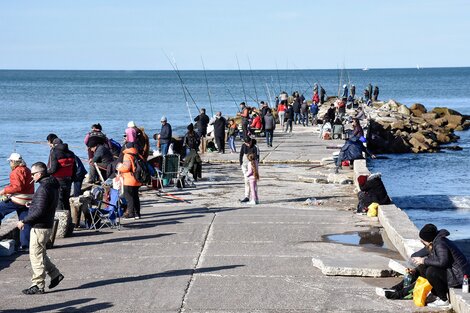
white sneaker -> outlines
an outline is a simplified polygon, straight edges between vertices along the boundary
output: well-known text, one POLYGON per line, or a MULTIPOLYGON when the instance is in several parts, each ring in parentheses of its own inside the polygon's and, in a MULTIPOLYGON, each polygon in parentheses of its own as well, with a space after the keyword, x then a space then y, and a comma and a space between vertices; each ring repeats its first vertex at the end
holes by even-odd
POLYGON ((446 308, 450 308, 451 306, 448 300, 444 301, 437 297, 435 301, 427 304, 427 306, 431 307, 446 308))
POLYGON ((394 289, 382 288, 377 287, 376 290, 375 289, 377 295, 381 297, 386 297, 386 292, 393 293, 391 292, 395 292, 395 290, 394 289))
POLYGON ((258 203, 256 201, 252 200, 247 203, 250 205, 255 205, 258 203))

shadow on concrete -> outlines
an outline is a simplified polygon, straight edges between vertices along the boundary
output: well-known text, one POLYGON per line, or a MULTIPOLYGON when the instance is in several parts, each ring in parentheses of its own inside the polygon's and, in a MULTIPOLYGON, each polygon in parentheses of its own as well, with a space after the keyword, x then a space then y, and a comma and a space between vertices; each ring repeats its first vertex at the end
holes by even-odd
POLYGON ((31 308, 27 309, 19 309, 3 310, 1 311, 6 313, 27 312, 48 312, 52 311, 57 312, 96 312, 113 307, 113 305, 109 302, 105 302, 92 304, 84 306, 77 307, 77 306, 91 301, 96 300, 96 298, 86 298, 80 299, 72 300, 60 303, 50 304, 31 308))
POLYGON ((119 242, 125 242, 142 240, 158 238, 166 236, 174 235, 176 233, 164 233, 162 234, 146 235, 142 236, 122 237, 115 238, 107 240, 96 241, 82 242, 77 242, 68 244, 60 245, 55 246, 55 249, 57 249, 75 247, 89 246, 103 244, 107 244, 119 242))
MULTIPOLYGON (((264 200, 263 199, 262 204, 269 204, 286 203, 290 203, 297 202, 301 203, 306 201, 306 200, 310 198, 311 197, 300 197, 298 198, 281 199, 277 200, 264 200)), ((349 195, 345 195, 343 196, 333 196, 315 197, 315 199, 323 201, 333 198, 335 199, 342 198, 350 198, 350 196, 349 195)))
POLYGON ((27 255, 26 256, 29 263, 29 253, 27 252, 15 252, 13 255, 9 256, 4 256, 0 257, 0 272, 4 269, 8 268, 14 261, 23 255, 27 255))
POLYGON ((237 210, 239 208, 221 208, 215 209, 211 208, 209 209, 204 207, 202 208, 195 208, 178 210, 170 211, 166 211, 150 213, 145 213, 141 215, 146 218, 172 216, 176 215, 195 214, 213 213, 217 213, 227 211, 237 210))
POLYGON ((109 279, 93 282, 87 283, 74 288, 70 288, 58 290, 53 291, 48 293, 71 291, 83 289, 87 289, 101 287, 115 284, 119 284, 132 282, 149 280, 159 278, 164 278, 182 276, 188 276, 199 273, 205 273, 235 268, 244 266, 246 265, 230 265, 228 266, 222 266, 193 269, 172 270, 159 273, 143 275, 126 277, 122 277, 109 279))

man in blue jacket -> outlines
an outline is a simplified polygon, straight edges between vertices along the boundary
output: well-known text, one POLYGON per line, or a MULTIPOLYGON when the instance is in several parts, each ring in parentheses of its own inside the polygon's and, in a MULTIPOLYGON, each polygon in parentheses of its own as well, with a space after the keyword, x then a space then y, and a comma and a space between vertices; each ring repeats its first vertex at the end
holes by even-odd
POLYGON ((159 136, 161 152, 162 156, 164 156, 168 154, 169 146, 171 142, 172 136, 172 129, 171 125, 167 122, 167 118, 164 116, 162 116, 161 121, 162 126, 161 129, 159 136))
POLYGON ((31 225, 29 254, 33 273, 31 287, 23 290, 22 292, 27 295, 40 294, 44 293, 46 273, 52 278, 48 289, 56 287, 64 277, 48 257, 46 251, 46 244, 51 236, 55 212, 59 198, 59 183, 55 177, 51 176, 47 173, 47 167, 43 162, 38 162, 32 165, 31 172, 34 182, 39 183, 39 187, 34 195, 31 203, 29 207, 28 215, 22 220, 18 222, 17 226, 21 231, 26 224, 31 225))

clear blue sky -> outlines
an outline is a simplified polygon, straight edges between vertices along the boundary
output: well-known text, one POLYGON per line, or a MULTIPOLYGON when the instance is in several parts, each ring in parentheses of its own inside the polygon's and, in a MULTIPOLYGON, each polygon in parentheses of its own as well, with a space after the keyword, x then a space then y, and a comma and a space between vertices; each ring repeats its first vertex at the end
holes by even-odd
POLYGON ((370 0, 327 0, 323 1, 305 0, 228 0, 108 1, 92 0, 70 1, 31 1, 0 1, 0 69, 115 69, 136 70, 171 69, 163 51, 174 57, 181 69, 201 69, 201 55, 208 69, 237 69, 235 54, 239 56, 241 68, 248 68, 248 55, 253 68, 262 69, 286 68, 309 68, 313 69, 342 67, 355 68, 414 67, 418 64, 424 67, 470 66, 470 0, 396 0, 392 1, 370 0))

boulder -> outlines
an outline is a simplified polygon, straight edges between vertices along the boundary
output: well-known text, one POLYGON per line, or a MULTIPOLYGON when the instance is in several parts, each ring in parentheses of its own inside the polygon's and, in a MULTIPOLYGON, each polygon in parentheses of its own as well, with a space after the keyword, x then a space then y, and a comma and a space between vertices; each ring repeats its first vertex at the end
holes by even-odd
POLYGON ((400 130, 404 129, 404 122, 402 121, 396 121, 392 123, 391 122, 391 126, 390 124, 392 130, 400 130))
POLYGON ((463 115, 454 110, 444 107, 437 107, 430 111, 436 114, 440 117, 450 115, 458 115, 462 116, 463 115))
MULTIPOLYGON (((422 143, 424 143, 426 141, 426 137, 420 132, 416 132, 411 134, 411 137, 422 143)), ((410 142, 411 144, 411 139, 410 142)))
POLYGON ((429 150, 429 146, 426 143, 422 142, 421 142, 414 137, 412 137, 409 142, 410 145, 411 143, 412 148, 411 148, 413 152, 417 153, 422 152, 426 152, 429 150))
POLYGON ((438 142, 441 143, 448 143, 450 142, 450 138, 447 134, 440 132, 435 132, 436 137, 438 142))
POLYGON ((399 106, 397 111, 402 114, 408 116, 412 113, 411 112, 405 105, 401 105, 399 106))
POLYGON ((417 103, 413 104, 409 108, 413 115, 417 116, 421 116, 423 113, 427 113, 427 111, 424 105, 417 103))
POLYGON ((449 115, 445 117, 448 123, 447 127, 450 128, 455 129, 462 124, 463 118, 461 115, 449 115))
POLYGON ((423 118, 427 121, 428 121, 428 122, 437 118, 438 118, 438 115, 436 113, 432 112, 428 113, 424 113, 420 116, 423 118))

